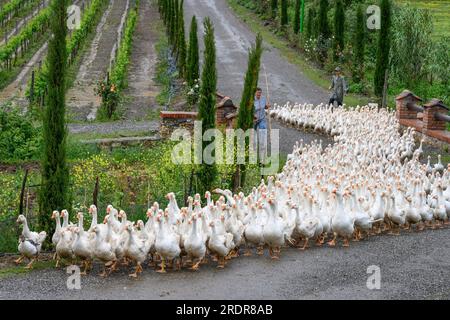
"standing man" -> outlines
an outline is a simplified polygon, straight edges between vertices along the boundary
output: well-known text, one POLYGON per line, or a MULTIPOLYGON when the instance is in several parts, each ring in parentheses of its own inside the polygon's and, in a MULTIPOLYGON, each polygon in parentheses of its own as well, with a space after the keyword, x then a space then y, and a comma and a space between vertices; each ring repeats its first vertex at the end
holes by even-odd
POLYGON ((267 152, 267 128, 266 111, 271 107, 267 102, 266 97, 262 96, 262 89, 258 87, 255 94, 254 105, 255 112, 254 117, 255 121, 254 124, 254 128, 257 132, 257 137, 256 146, 258 151, 259 163, 264 163, 267 152))
POLYGON ((335 70, 335 75, 333 75, 332 79, 332 83, 330 87, 329 86, 329 90, 333 90, 333 92, 330 98, 328 105, 330 105, 330 104, 334 106, 334 102, 336 101, 339 107, 343 105, 344 94, 348 93, 348 88, 344 77, 342 76, 340 67, 336 67, 335 70))

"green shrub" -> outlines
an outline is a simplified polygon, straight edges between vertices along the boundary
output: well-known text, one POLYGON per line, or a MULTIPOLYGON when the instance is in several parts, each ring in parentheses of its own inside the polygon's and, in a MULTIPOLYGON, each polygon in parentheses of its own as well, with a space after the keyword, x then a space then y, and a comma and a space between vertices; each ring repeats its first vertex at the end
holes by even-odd
POLYGON ((38 158, 42 140, 41 130, 40 127, 35 127, 32 120, 29 116, 21 114, 17 109, 6 106, 0 109, 0 162, 11 162, 19 160, 34 160, 38 158))

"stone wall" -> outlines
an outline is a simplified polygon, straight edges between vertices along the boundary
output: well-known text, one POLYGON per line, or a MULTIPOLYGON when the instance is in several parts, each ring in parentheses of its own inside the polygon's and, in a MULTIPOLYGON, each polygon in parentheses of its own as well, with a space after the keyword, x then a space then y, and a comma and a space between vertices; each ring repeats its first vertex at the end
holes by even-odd
POLYGON ((197 112, 168 111, 167 111, 160 111, 160 134, 163 139, 169 139, 174 130, 182 128, 188 130, 193 133, 194 126, 194 122, 197 118, 198 114, 197 112))

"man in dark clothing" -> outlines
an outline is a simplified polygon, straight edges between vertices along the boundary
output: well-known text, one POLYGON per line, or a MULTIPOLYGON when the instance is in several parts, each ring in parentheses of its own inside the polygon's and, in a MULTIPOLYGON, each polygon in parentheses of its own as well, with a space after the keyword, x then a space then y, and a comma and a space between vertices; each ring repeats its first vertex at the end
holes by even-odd
POLYGON ((341 69, 337 66, 335 70, 335 75, 333 75, 332 79, 332 83, 330 87, 329 86, 329 90, 333 90, 333 92, 331 96, 328 104, 333 106, 336 101, 339 107, 343 105, 344 94, 348 93, 348 88, 345 79, 341 74, 341 69))

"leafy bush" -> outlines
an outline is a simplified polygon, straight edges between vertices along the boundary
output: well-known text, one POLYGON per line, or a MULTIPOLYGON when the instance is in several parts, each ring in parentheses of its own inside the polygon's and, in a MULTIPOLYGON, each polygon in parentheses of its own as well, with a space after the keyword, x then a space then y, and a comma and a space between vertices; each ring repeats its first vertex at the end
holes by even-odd
POLYGON ((30 116, 20 114, 18 110, 6 106, 0 109, 0 161, 5 162, 9 162, 19 160, 24 160, 37 159, 38 157, 42 139, 40 127, 35 127, 30 116))

